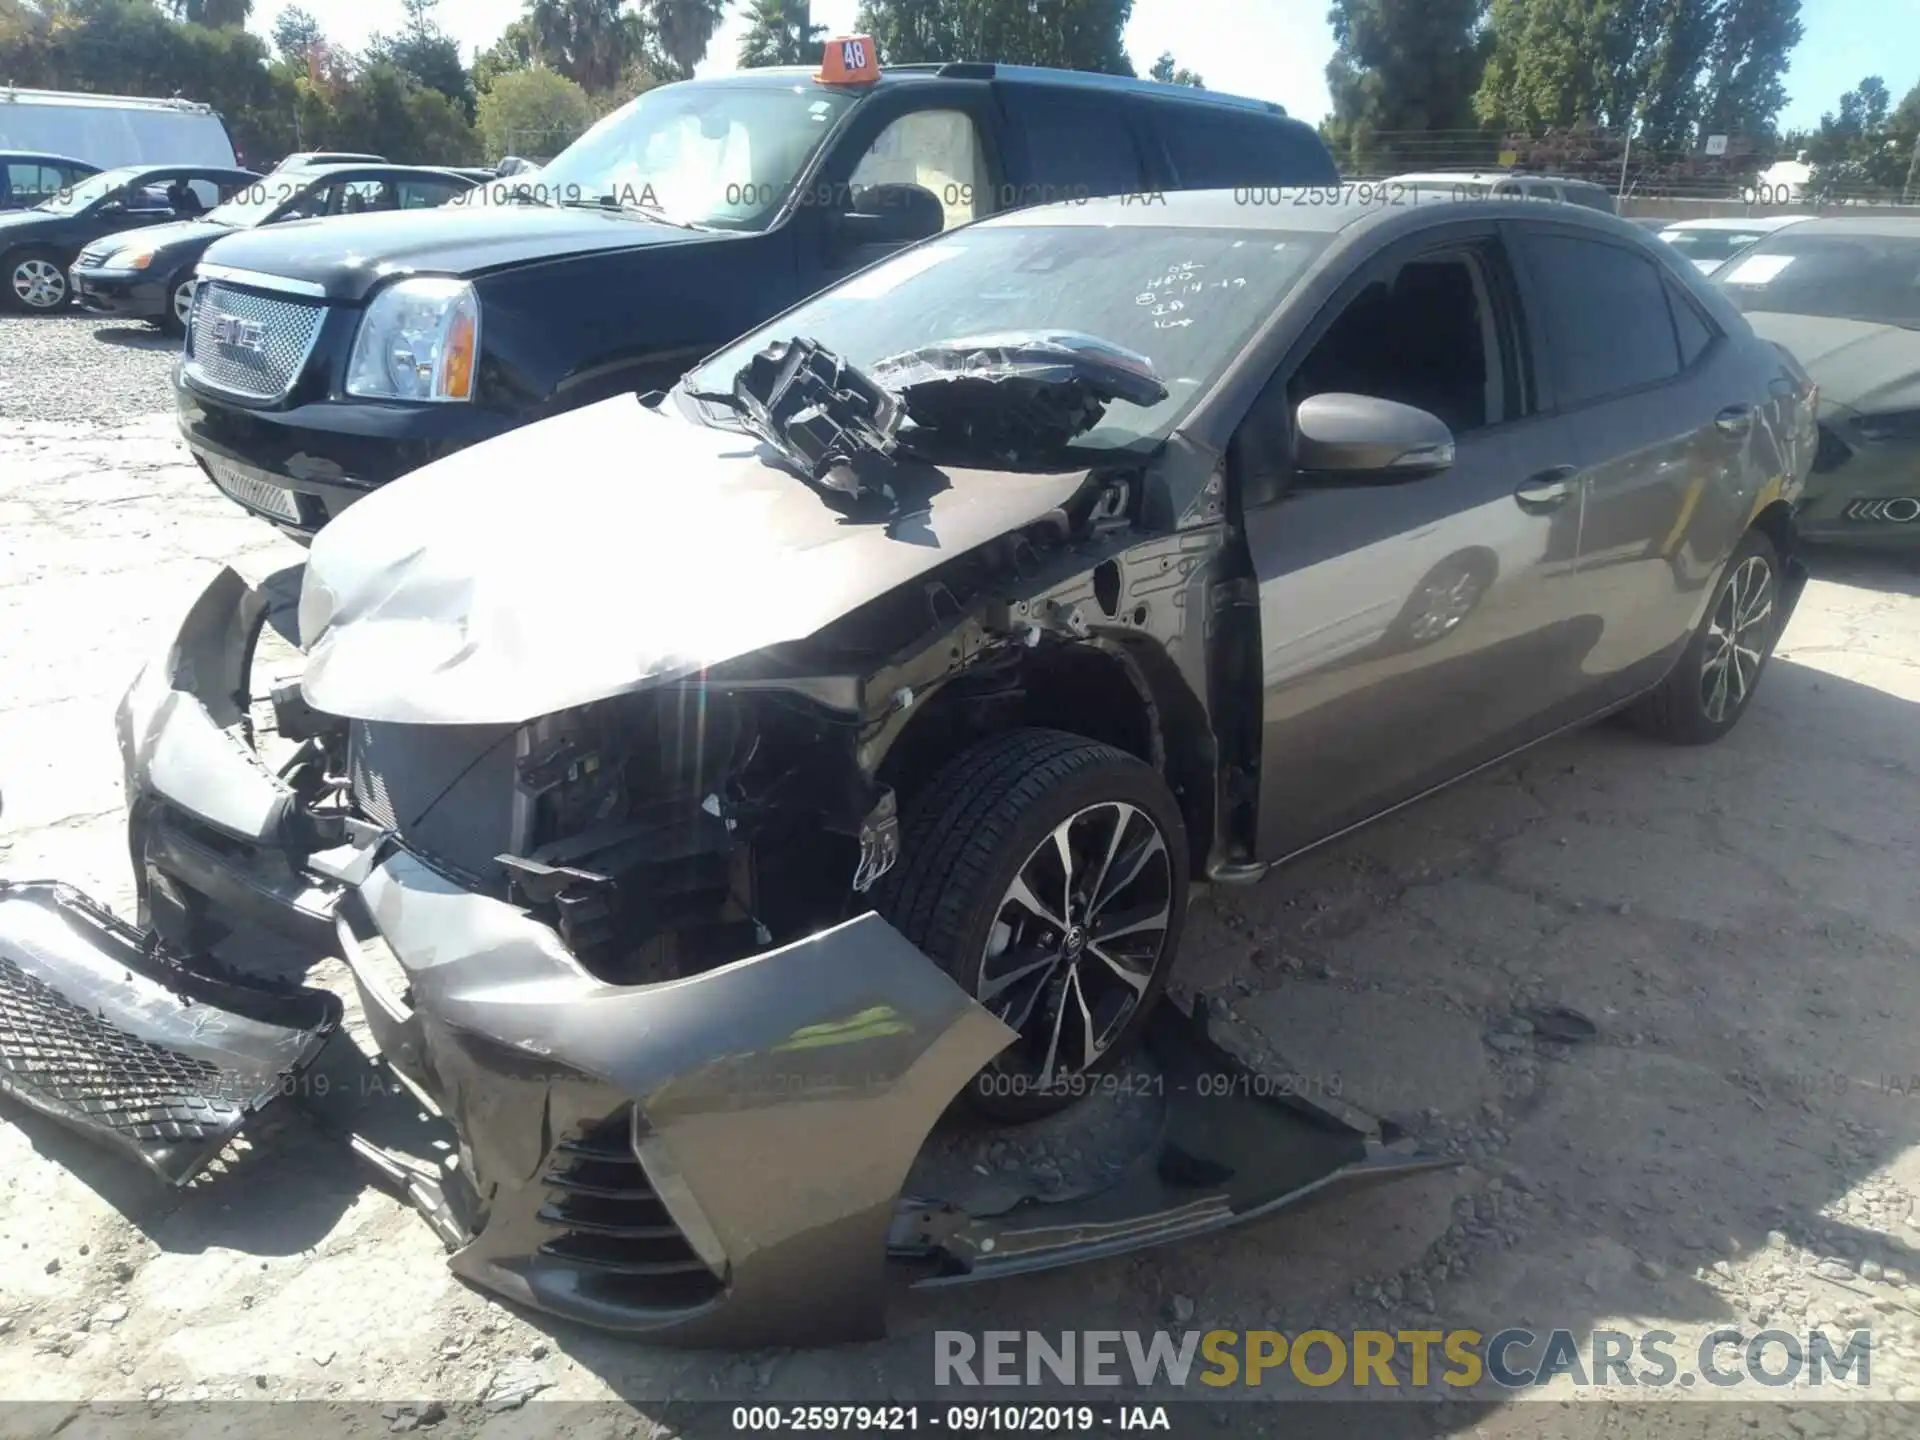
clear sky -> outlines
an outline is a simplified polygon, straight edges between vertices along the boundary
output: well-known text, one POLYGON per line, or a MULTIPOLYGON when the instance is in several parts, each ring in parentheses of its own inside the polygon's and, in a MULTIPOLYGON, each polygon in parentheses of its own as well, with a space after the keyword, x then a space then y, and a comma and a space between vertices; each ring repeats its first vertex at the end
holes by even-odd
MULTIPOLYGON (((1329 106, 1323 71, 1332 49, 1325 0, 1136 0, 1125 42, 1137 68, 1143 71, 1164 50, 1172 50, 1182 65, 1198 71, 1212 88, 1278 101, 1299 117, 1317 122, 1329 106)), ((1794 55, 1787 83, 1791 100, 1781 119, 1785 128, 1809 127, 1863 76, 1880 73, 1897 99, 1920 78, 1920 0, 1802 0, 1806 37, 1794 55)), ((402 18, 399 0, 301 0, 333 41, 357 48, 373 31, 399 29, 402 18)), ((468 50, 487 47, 522 8, 521 0, 441 0, 438 22, 468 50)), ((744 23, 737 2, 700 71, 704 74, 732 69, 744 23)), ((813 17, 835 34, 850 28, 859 0, 813 0, 813 17)), ((282 0, 257 0, 254 28, 266 34, 282 0)))

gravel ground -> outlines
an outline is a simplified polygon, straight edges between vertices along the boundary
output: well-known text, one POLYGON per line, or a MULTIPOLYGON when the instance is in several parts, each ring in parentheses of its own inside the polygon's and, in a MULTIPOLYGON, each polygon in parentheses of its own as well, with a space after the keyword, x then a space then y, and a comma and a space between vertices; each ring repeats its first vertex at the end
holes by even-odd
POLYGON ((118 321, 74 311, 56 316, 26 316, 0 312, 0 419, 105 424, 153 412, 171 411, 170 371, 179 344, 145 323, 118 321))
MULTIPOLYGON (((1669 1388, 1658 1399, 1790 1400, 1797 1406, 1574 1406, 1564 1378, 1515 1404, 1493 1390, 1367 1418, 1367 1435, 1907 1435, 1920 1422, 1920 1216, 1919 892, 1920 800, 1920 573, 1894 564, 1824 561, 1749 717, 1721 746, 1668 750, 1611 726, 1563 739, 1359 834, 1252 889, 1219 892, 1195 903, 1184 980, 1223 1013, 1235 1044, 1403 1125, 1461 1165, 1228 1234, 1052 1275, 898 1298, 888 1341, 827 1351, 718 1355, 669 1353, 514 1310, 458 1285, 424 1224, 367 1179, 314 1116, 279 1105, 230 1172, 176 1194, 10 1104, 0 1126, 0 1394, 12 1399, 152 1401, 151 1431, 192 1428, 202 1401, 239 1397, 385 1403, 332 1411, 365 1428, 564 1434, 647 1434, 675 1400, 826 1401, 931 1398, 935 1329, 1272 1328, 1672 1330, 1681 1355, 1711 1330, 1871 1325, 1876 1341, 1868 1396, 1901 1403, 1807 1404, 1860 1391, 1669 1388), (1593 1043, 1560 1044, 1536 1023, 1552 1004, 1571 1005, 1599 1023, 1593 1043), (607 1411, 553 1403, 617 1398, 630 1406, 610 1431, 607 1411)), ((92 425, 0 422, 0 862, 8 875, 66 877, 123 910, 131 903, 111 709, 218 561, 277 541, 215 493, 186 459, 164 415, 109 426, 110 408, 162 387, 163 355, 100 343, 87 320, 0 328, 0 404, 19 405, 16 375, 100 409, 92 425)), ((1087 1135, 943 1136, 926 1169, 1048 1191, 1132 1143, 1137 1117, 1116 1111, 1087 1135)), ((1311 1407, 1253 1405, 1234 1431, 1303 1434, 1311 1407)))

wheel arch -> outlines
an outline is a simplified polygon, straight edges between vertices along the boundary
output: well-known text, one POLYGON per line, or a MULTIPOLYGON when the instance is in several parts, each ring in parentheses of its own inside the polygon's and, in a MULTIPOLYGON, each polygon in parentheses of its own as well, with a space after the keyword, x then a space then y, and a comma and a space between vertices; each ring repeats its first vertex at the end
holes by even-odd
POLYGON ((1108 744, 1147 763, 1160 772, 1179 805, 1187 831, 1192 873, 1203 874, 1214 831, 1216 747, 1205 709, 1167 655, 1152 644, 1133 639, 1100 636, 1024 649, 1010 663, 953 674, 930 694, 916 701, 911 720, 895 735, 875 773, 906 803, 957 749, 1004 729, 1041 727, 1108 744))

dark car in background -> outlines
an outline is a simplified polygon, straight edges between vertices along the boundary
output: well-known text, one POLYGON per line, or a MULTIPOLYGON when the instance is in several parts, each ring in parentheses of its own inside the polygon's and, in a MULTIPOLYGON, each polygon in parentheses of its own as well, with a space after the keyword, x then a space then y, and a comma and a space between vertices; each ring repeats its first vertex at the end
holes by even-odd
MULTIPOLYGON (((73 1063, 21 1024, 0 1032, 0 1069, 32 1100, 186 1183, 225 1137, 152 1125, 148 1089, 205 1085, 259 1043, 225 1016, 282 964, 261 928, 342 960, 374 1046, 452 1129, 430 1164, 355 1138, 446 1238, 459 1275, 529 1306, 635 1335, 741 1346, 840 1343, 880 1331, 890 1276, 942 1284, 1047 1268, 1225 1228, 1345 1183, 1432 1163, 1389 1146, 1384 1128, 1290 1088, 1265 1090, 1162 995, 1178 964, 1191 880, 1242 881, 1572 725, 1624 708, 1666 741, 1710 743, 1739 723, 1804 581, 1790 514, 1814 451, 1811 382, 1671 251, 1634 225, 1567 204, 1370 204, 1344 191, 1262 207, 1231 191, 1031 208, 930 239, 766 321, 658 395, 617 395, 446 456, 355 505, 270 578, 237 559, 210 582, 116 716, 146 948, 0 906, 0 955, 30 970, 82 1054, 143 1055, 127 1104, 80 1108, 48 1085, 73 1063), (914 1163, 957 1093, 980 1122, 1012 1127, 1084 1102, 1095 1116, 1146 1049, 1149 1113, 1103 1183, 1056 1195, 914 1163), (137 1007, 119 981, 146 953, 231 987, 206 1005, 164 993, 137 1007), (263 698, 252 658, 266 624, 305 653, 263 698), (1323 633, 1356 612, 1386 616, 1377 636, 1329 647, 1323 633)), ((297 1093, 278 1046, 241 1095, 297 1093)))
POLYGON ((1904 549, 1920 545, 1920 217, 1844 217, 1800 219, 1760 239, 1712 277, 1761 334, 1783 345, 1803 363, 1819 386, 1820 446, 1797 523, 1810 541, 1904 549))
POLYGON ((260 176, 246 170, 191 165, 129 166, 95 173, 32 209, 0 215, 0 275, 6 282, 0 300, 26 311, 51 312, 63 308, 72 297, 68 273, 80 250, 99 240, 161 223, 201 217, 260 176))
POLYGON ((82 180, 98 172, 99 166, 65 156, 35 152, 0 150, 0 211, 32 208, 53 199, 82 180))
POLYGON ((195 283, 194 269, 207 248, 218 239, 240 231, 293 221, 387 211, 434 208, 469 190, 475 182, 452 170, 379 164, 343 164, 278 170, 241 190, 202 218, 108 237, 83 248, 69 275, 81 306, 93 313, 154 321, 169 333, 183 334, 195 283))
POLYGON ((1273 105, 1180 86, 1027 67, 961 63, 866 69, 848 83, 826 83, 804 68, 754 70, 654 88, 601 121, 540 172, 478 187, 463 203, 426 213, 265 230, 223 239, 208 251, 176 387, 180 426, 194 454, 226 493, 295 535, 308 535, 367 491, 441 455, 552 413, 617 394, 666 387, 704 353, 790 304, 914 242, 990 214, 1037 202, 1129 193, 1150 207, 1162 191, 1221 186, 1337 185, 1337 169, 1317 133, 1273 105))

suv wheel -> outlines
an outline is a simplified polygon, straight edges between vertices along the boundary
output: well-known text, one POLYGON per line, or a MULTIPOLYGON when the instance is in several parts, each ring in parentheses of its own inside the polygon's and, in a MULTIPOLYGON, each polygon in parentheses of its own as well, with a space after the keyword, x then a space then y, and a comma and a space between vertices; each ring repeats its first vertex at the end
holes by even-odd
POLYGON ((1699 630, 1669 676, 1659 688, 1635 704, 1627 713, 1643 730, 1675 744, 1700 744, 1716 741, 1732 729, 1749 705, 1780 632, 1781 563, 1777 552, 1765 533, 1751 531, 1734 552, 1699 630))
POLYGON ((11 302, 19 308, 36 312, 48 312, 60 310, 69 299, 69 286, 66 274, 55 252, 34 249, 18 252, 6 262, 7 293, 11 302))
POLYGON ((1061 732, 1024 728, 996 735, 959 754, 910 804, 903 829, 901 859, 875 896, 878 911, 1020 1037, 975 1077, 965 1096, 973 1110, 996 1121, 1026 1121, 1049 1115, 1088 1093, 1087 1081, 1123 1058, 1164 987, 1178 951, 1188 888, 1187 842, 1179 807, 1157 771, 1113 747, 1061 732))
POLYGON ((196 281, 190 272, 183 276, 175 276, 168 284, 166 309, 159 318, 158 323, 164 334, 176 337, 184 336, 196 281))

